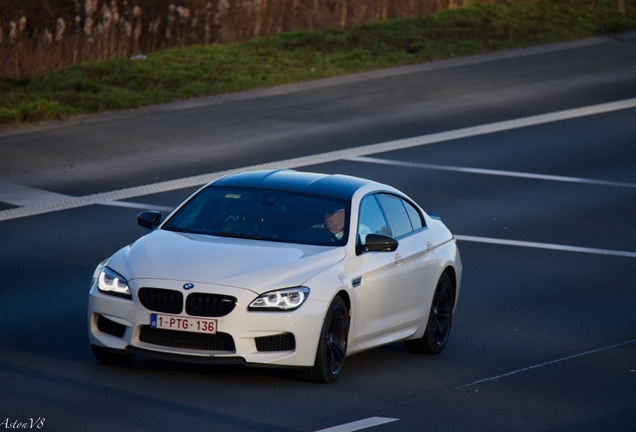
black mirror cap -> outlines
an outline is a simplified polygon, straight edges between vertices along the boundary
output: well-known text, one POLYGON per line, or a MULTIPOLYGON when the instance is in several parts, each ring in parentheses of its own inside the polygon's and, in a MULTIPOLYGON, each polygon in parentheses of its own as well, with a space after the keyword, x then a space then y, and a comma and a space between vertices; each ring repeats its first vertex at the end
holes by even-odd
POLYGON ((377 234, 367 234, 365 242, 365 248, 367 251, 386 252, 392 252, 396 250, 399 244, 397 240, 389 236, 377 234))
POLYGON ((153 229, 157 227, 161 221, 162 217, 162 213, 157 211, 145 211, 137 214, 137 222, 139 226, 149 229, 153 229))

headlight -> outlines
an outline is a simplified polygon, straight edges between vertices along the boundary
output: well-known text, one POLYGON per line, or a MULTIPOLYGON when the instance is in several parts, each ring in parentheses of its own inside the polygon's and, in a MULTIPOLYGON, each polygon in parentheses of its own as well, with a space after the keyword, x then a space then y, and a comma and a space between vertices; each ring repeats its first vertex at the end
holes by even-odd
POLYGON ((106 265, 107 262, 109 261, 110 257, 103 260, 95 269, 92 278, 91 286, 93 286, 96 282, 98 280, 99 276, 106 265))
POLYGON ((100 272, 97 279, 97 286, 100 291, 107 294, 124 297, 130 299, 132 298, 127 280, 116 272, 107 267, 103 267, 100 272))
POLYGON ((310 289, 306 287, 297 287, 267 292, 261 295, 257 298, 248 306, 248 310, 255 311, 288 311, 296 309, 302 305, 309 295, 310 289))

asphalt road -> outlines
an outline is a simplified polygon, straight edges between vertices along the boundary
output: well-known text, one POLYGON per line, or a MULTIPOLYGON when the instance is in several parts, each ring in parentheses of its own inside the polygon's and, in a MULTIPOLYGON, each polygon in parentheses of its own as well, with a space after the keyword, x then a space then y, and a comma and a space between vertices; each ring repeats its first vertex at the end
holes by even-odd
POLYGON ((573 431, 632 430, 636 422, 636 157, 636 105, 571 115, 565 120, 549 116, 531 126, 489 129, 459 138, 451 133, 445 139, 433 134, 636 98, 636 40, 595 39, 581 43, 450 61, 419 67, 365 74, 328 81, 98 116, 0 133, 0 383, 0 426, 31 422, 51 431, 293 430, 316 431, 360 421, 344 431, 367 425, 370 431, 573 431), (129 368, 97 364, 88 346, 85 313, 89 282, 96 263, 147 232, 134 223, 140 208, 171 208, 196 187, 161 182, 303 156, 309 157, 297 169, 368 177, 398 187, 443 220, 458 237, 464 265, 464 279, 448 348, 437 357, 409 354, 399 343, 348 357, 342 377, 333 385, 306 384, 289 371, 228 366, 198 366, 138 358, 129 368), (354 151, 348 158, 312 156, 327 152, 421 136, 438 138, 428 145, 378 146, 375 151, 354 151), (118 203, 96 204, 101 193, 152 184, 133 193, 111 195, 118 203))

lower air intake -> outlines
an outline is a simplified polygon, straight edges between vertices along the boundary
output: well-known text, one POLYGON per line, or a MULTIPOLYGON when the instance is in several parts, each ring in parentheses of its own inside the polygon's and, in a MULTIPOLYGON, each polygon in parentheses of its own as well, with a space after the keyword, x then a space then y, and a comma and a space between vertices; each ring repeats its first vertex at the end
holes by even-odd
POLYGON ((255 338, 256 346, 257 350, 262 352, 285 351, 290 351, 295 349, 295 339, 293 334, 289 333, 285 333, 279 335, 264 337, 259 337, 255 338))
POLYGON ((126 326, 115 322, 101 315, 98 315, 97 322, 97 327, 99 331, 119 338, 123 337, 126 329, 126 326))
POLYGON ((141 329, 139 339, 143 342, 155 345, 177 348, 210 351, 235 351, 235 345, 232 336, 224 333, 210 334, 193 333, 176 331, 161 329, 154 329, 149 326, 143 326, 141 329))

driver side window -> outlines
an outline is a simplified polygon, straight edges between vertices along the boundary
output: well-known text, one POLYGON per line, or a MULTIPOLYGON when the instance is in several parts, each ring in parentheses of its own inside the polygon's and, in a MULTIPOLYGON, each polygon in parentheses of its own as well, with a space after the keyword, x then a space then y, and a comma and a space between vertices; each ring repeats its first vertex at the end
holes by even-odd
POLYGON ((360 208, 358 230, 358 234, 360 238, 361 244, 364 244, 368 234, 374 234, 391 235, 383 212, 374 194, 363 199, 360 208))

